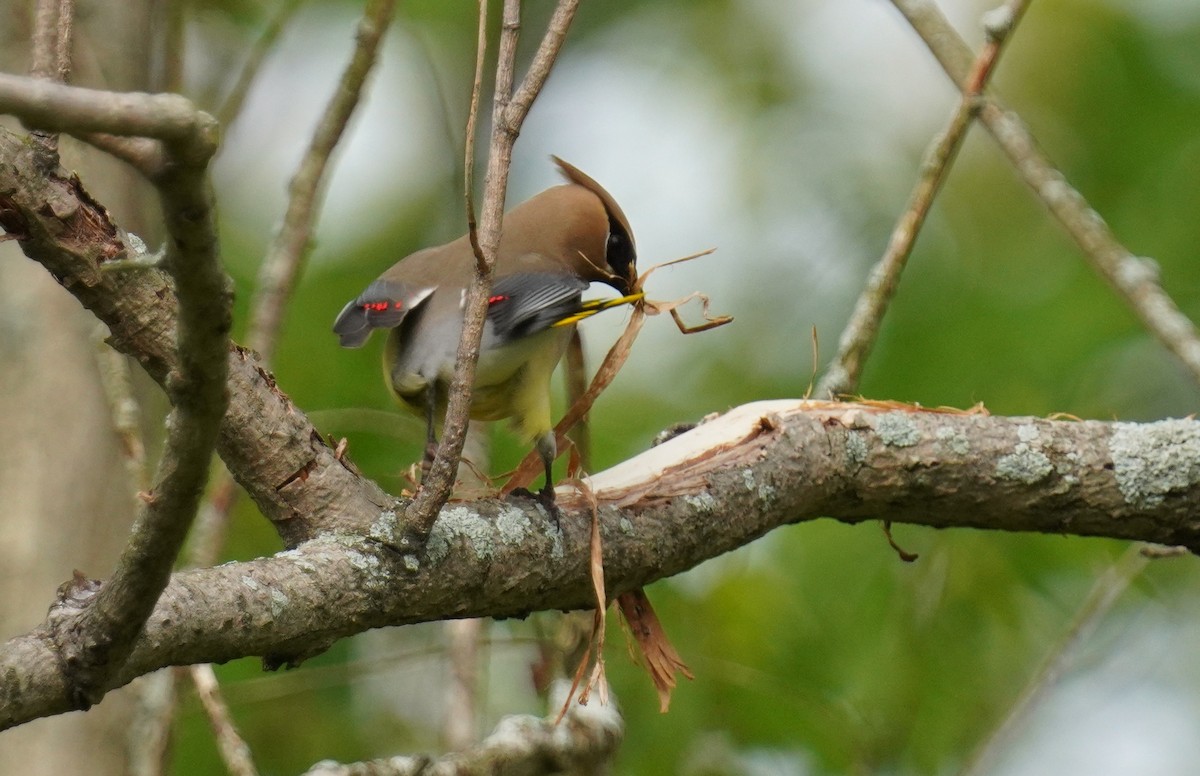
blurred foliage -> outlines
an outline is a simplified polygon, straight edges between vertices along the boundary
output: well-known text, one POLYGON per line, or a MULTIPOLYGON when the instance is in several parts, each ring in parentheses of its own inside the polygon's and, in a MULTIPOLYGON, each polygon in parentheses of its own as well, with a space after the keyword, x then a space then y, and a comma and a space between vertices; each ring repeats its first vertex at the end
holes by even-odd
MULTIPOLYGON (((914 565, 900 563, 875 526, 815 522, 791 528, 649 590, 669 634, 698 677, 678 689, 670 714, 661 717, 646 677, 624 657, 614 628, 608 666, 629 726, 618 773, 945 773, 963 764, 997 725, 1067 625, 1099 573, 1124 549, 1111 541, 896 528, 899 543, 922 556, 914 565)), ((676 79, 738 133, 728 139, 742 178, 710 181, 704 191, 746 235, 768 231, 780 217, 846 231, 861 251, 826 254, 813 234, 797 227, 786 251, 751 241, 720 246, 733 270, 698 269, 697 283, 740 320, 728 329, 689 339, 666 338, 678 377, 663 381, 650 359, 603 398, 592 416, 597 463, 605 466, 643 449, 659 428, 753 399, 801 394, 810 379, 808 326, 815 320, 827 358, 866 270, 882 250, 915 175, 921 149, 954 104, 954 92, 934 68, 919 89, 941 95, 927 117, 888 95, 916 93, 910 70, 889 67, 888 56, 907 48, 924 57, 923 45, 892 12, 893 38, 863 41, 849 11, 835 43, 873 67, 834 61, 818 72, 802 55, 806 29, 829 5, 707 0, 690 4, 609 0, 583 4, 563 57, 596 51, 676 79), (830 285, 797 257, 814 256, 849 280, 830 285), (801 184, 823 193, 818 214, 801 184), (824 124, 787 127, 801 115, 824 124)), ((994 413, 1147 419, 1195 412, 1197 389, 1112 294, 1022 185, 981 128, 976 127, 922 234, 860 389, 871 397, 966 407, 982 400, 994 413)), ((1200 219, 1200 78, 1200 14, 1156 4, 1064 1, 1033 4, 1000 67, 996 90, 1025 118, 1049 154, 1134 251, 1160 263, 1165 287, 1193 319, 1200 315, 1200 219)), ((404 486, 402 472, 420 453, 420 424, 379 420, 394 409, 379 380, 378 345, 340 352, 328 330, 336 310, 397 257, 458 232, 457 170, 444 168, 423 190, 397 198, 389 219, 358 222, 353 243, 327 244, 318 229, 316 251, 288 315, 275 369, 281 386, 334 437, 347 436, 357 465, 392 491, 404 486)), ((351 640, 288 675, 264 679, 251 659, 220 668, 240 724, 265 775, 295 773, 325 757, 355 759, 437 747, 437 701, 398 680, 392 701, 407 713, 392 714, 357 690, 385 680, 370 651, 351 640), (278 691, 252 701, 240 687, 265 683, 278 691)), ((443 105, 445 126, 457 127, 469 81, 475 33, 473 4, 419 0, 399 4, 401 35, 391 42, 433 59, 419 87, 443 105)), ((1184 602, 1200 580, 1192 562, 1154 563, 1109 619, 1119 633, 1149 601, 1192 623, 1198 613, 1184 602)), ((257 266, 278 211, 264 222, 227 208, 224 241, 243 327, 257 266)), ((234 29, 247 50, 272 6, 227 0, 195 6, 191 23, 199 40, 234 29)), ((179 774, 219 772, 220 766, 198 704, 186 702, 175 760, 179 774)), ((243 502, 236 516, 229 558, 271 553, 279 545, 267 525, 243 502)), ((488 730, 500 713, 542 710, 528 688, 513 697, 490 697, 481 725, 488 730)), ((194 75, 197 92, 219 93, 235 63, 207 62, 194 75)), ((345 15, 345 28, 305 46, 346 45, 357 3, 311 3, 345 15)), ((509 435, 497 431, 494 470, 505 470, 525 451, 509 435)), ((529 56, 551 3, 531 5, 522 51, 529 56)), ((636 146, 615 150, 646 179, 659 174, 636 146)), ((287 175, 254 182, 268 199, 285 190, 287 175)), ((270 130, 304 142, 310 126, 277 126, 270 130)), ((982 3, 956 3, 955 18, 976 18, 982 3)), ((641 239, 659 226, 628 212, 641 239)), ((400 629, 388 649, 403 656, 408 629, 400 629)), ((510 685, 526 685, 521 669, 505 668, 510 685)), ((607 343, 590 342, 593 364, 607 343)), ((604 182, 613 171, 586 168, 604 182)), ((529 635, 529 624, 503 631, 529 635)), ((1115 637, 1098 650, 1121 648, 1115 637)))

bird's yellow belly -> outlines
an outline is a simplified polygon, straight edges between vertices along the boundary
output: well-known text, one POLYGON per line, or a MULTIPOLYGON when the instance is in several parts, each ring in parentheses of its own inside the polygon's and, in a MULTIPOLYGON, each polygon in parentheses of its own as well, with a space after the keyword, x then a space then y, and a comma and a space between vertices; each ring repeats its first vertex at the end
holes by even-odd
MULTIPOLYGON (((554 370, 566 347, 574 327, 564 326, 550 329, 482 353, 476 370, 470 413, 472 419, 490 421, 512 418, 514 427, 523 437, 534 438, 551 429, 549 384, 554 370)), ((426 412, 430 379, 415 373, 394 373, 385 361, 385 376, 395 395, 407 409, 421 416, 426 412)), ((445 412, 447 390, 453 375, 453 363, 436 377, 438 396, 437 416, 440 422, 445 412)))

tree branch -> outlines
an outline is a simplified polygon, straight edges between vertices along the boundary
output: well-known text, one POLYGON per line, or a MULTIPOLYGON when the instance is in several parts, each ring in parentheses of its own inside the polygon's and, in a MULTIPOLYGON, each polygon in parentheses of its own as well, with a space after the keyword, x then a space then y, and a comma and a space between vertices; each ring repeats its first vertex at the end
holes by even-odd
POLYGON ((69 86, 0 73, 0 111, 18 116, 25 125, 75 135, 98 132, 127 136, 150 137, 177 144, 184 153, 183 163, 194 163, 206 159, 215 149, 218 134, 215 122, 206 114, 197 111, 189 100, 176 94, 149 94, 133 92, 108 92, 69 86))
MULTIPOLYGON (((717 438, 722 425, 709 423, 593 480, 603 503, 606 579, 613 594, 645 585, 752 540, 779 525, 826 516, 851 522, 875 517, 926 525, 1096 535, 1198 547, 1200 423, 1179 420, 1147 425, 1033 420, 903 411, 874 406, 793 402, 748 408, 731 434, 717 438)), ((236 349, 229 355, 231 397, 218 446, 228 466, 295 550, 266 559, 176 574, 126 662, 104 690, 163 665, 222 661, 246 655, 267 655, 271 664, 298 662, 343 636, 384 625, 466 616, 518 616, 537 609, 585 608, 592 603, 588 567, 588 508, 569 492, 560 492, 564 535, 549 530, 540 512, 499 501, 445 507, 423 554, 395 552, 403 504, 360 476, 321 441, 313 427, 248 355, 236 349)), ((133 251, 75 179, 41 175, 21 139, 0 130, 0 223, 111 328, 113 344, 136 357, 162 383, 176 366, 172 288, 168 276, 153 268, 102 270, 103 259, 133 251)), ((69 679, 48 636, 56 615, 35 632, 10 641, 0 652, 0 724, 7 725, 72 708, 69 679)))
POLYGON ((1030 715, 1045 700, 1049 690, 1057 684, 1080 658, 1092 636, 1127 590, 1140 576, 1151 562, 1145 547, 1131 546, 1097 578, 1063 633, 1050 648, 1037 670, 1028 680, 999 724, 983 738, 958 771, 959 776, 970 776, 992 772, 1004 753, 1011 751, 1016 744, 1018 730, 1028 723, 1030 715))
POLYGON ((853 393, 859 384, 863 367, 877 337, 881 321, 898 286, 900 277, 935 197, 946 178, 975 116, 979 98, 993 73, 1003 47, 1023 13, 1028 0, 1010 0, 1000 10, 1007 23, 988 26, 989 36, 961 83, 962 96, 945 130, 935 138, 927 150, 918 179, 905 209, 894 228, 885 252, 870 272, 850 318, 839 340, 839 351, 816 387, 816 396, 827 398, 853 393))
MULTIPOLYGON (((979 119, 1012 163, 1020 176, 1075 241, 1096 272, 1103 277, 1140 319, 1145 327, 1179 359, 1195 381, 1200 384, 1200 333, 1160 285, 1157 266, 1152 260, 1135 256, 1117 240, 1105 222, 1041 151, 1029 130, 1015 113, 1007 109, 994 96, 982 97, 979 119)), ((892 0, 953 80, 960 83, 965 76, 969 54, 965 43, 933 3, 922 0, 892 0)))
POLYGON ((547 29, 526 75, 522 82, 505 107, 503 119, 516 133, 524 121, 534 101, 546 82, 556 61, 579 4, 579 0, 560 0, 548 24, 547 29))
MULTIPOLYGON (((30 76, 65 83, 70 73, 73 30, 74 0, 38 0, 36 7, 31 69, 30 76)), ((36 130, 30 134, 34 141, 40 145, 43 167, 50 170, 58 164, 58 135, 36 130)))
MULTIPOLYGON (((0 74, 0 112, 10 113, 41 130, 135 134, 162 140, 167 162, 154 179, 171 241, 165 265, 176 284, 179 322, 176 341, 167 346, 178 355, 175 367, 165 378, 173 409, 167 423, 167 438, 152 490, 147 496, 111 579, 99 589, 78 580, 74 588, 61 594, 55 629, 49 634, 59 647, 74 706, 85 709, 104 695, 110 678, 124 662, 165 584, 198 506, 226 402, 226 346, 231 323, 229 286, 218 261, 215 220, 207 167, 216 147, 216 128, 212 119, 179 97, 104 93, 0 74)), ((43 176, 83 191, 74 179, 65 179, 42 166, 43 176)), ((16 234, 28 253, 27 240, 28 218, 16 234)), ((116 230, 109 229, 107 242, 112 248, 116 230)), ((12 233, 8 220, 0 221, 12 233)))
MULTIPOLYGON (((32 160, 24 141, 0 128, 0 226, 19 239, 24 253, 42 264, 110 329, 109 344, 137 360, 152 378, 165 387, 172 372, 181 368, 175 345, 177 314, 174 283, 166 272, 146 264, 130 239, 112 222, 107 212, 84 191, 80 182, 61 171, 46 177, 32 160), (132 258, 123 262, 111 261, 123 256, 132 258)), ((346 517, 389 508, 395 501, 371 482, 362 480, 347 462, 339 459, 311 423, 276 386, 272 377, 245 351, 234 347, 226 354, 229 394, 233 397, 219 431, 218 450, 231 472, 290 546, 325 531, 352 531, 367 525, 346 517)))
POLYGON ((230 776, 258 776, 249 747, 237 731, 228 708, 220 694, 218 682, 211 664, 198 664, 190 667, 190 674, 194 682, 199 699, 207 717, 223 761, 230 776))
MULTIPOLYGON (((678 573, 783 526, 824 517, 851 523, 880 518, 918 525, 1113 537, 1200 548, 1200 421, 1170 420, 1147 424, 1063 421, 924 411, 887 405, 781 400, 746 405, 600 474, 589 482, 599 501, 607 590, 612 596, 678 573)), ((394 549, 403 525, 396 512, 374 511, 357 519, 373 521, 365 534, 328 535, 272 557, 177 573, 150 617, 129 661, 111 681, 111 688, 164 665, 220 662, 248 655, 264 655, 267 667, 298 663, 343 637, 377 627, 460 617, 522 617, 533 611, 588 608, 594 605, 589 572, 589 503, 582 495, 565 486, 557 492, 564 515, 559 533, 538 509, 493 499, 445 506, 422 555, 394 549)), ((53 645, 43 637, 51 622, 0 647, 0 728, 70 709, 69 688, 53 645)))
MULTIPOLYGON (((1190 419, 1141 424, 1053 421, 913 411, 909 408, 795 401, 748 406, 592 479, 599 496, 610 593, 634 589, 751 541, 778 526, 826 516, 849 522, 878 518, 923 525, 1097 535, 1200 547, 1200 425, 1190 419)), ((467 616, 519 616, 536 609, 589 607, 587 506, 572 492, 560 491, 563 533, 552 531, 538 511, 496 501, 444 506, 423 551, 396 552, 400 503, 360 476, 331 449, 247 353, 217 349, 233 396, 220 429, 219 447, 226 462, 294 549, 269 558, 176 574, 162 593, 125 663, 104 678, 100 693, 157 667, 264 655, 269 666, 299 662, 344 636, 379 626, 467 616)), ((173 393, 190 367, 175 351, 176 291, 168 274, 138 262, 139 252, 77 181, 60 171, 48 176, 38 170, 21 139, 0 130, 0 225, 110 327, 113 344, 133 355, 173 393)), ((0 647, 0 727, 75 708, 75 683, 54 636, 76 620, 77 601, 92 596, 90 584, 68 589, 43 626, 0 647)), ((121 119, 90 117, 88 131, 112 132, 121 119)), ((184 249, 203 244, 172 222, 184 249)))

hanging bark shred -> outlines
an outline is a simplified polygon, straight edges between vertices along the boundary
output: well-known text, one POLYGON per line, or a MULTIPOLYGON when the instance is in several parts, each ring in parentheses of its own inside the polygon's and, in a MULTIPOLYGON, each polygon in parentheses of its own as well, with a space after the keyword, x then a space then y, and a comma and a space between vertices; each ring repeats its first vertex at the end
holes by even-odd
POLYGON ((669 708, 672 692, 677 684, 677 673, 694 680, 694 675, 678 654, 668 638, 643 589, 621 594, 616 601, 641 652, 644 664, 658 693, 661 713, 666 713, 669 708))

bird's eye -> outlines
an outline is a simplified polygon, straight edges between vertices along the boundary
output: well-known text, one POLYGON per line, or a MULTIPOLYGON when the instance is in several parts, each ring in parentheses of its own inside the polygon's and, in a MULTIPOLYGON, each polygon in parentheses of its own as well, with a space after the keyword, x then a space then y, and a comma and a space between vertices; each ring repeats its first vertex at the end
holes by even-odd
POLYGON ((606 262, 614 273, 621 277, 627 277, 636 259, 634 248, 629 236, 621 225, 614 220, 610 220, 610 227, 607 242, 607 249, 606 262))

